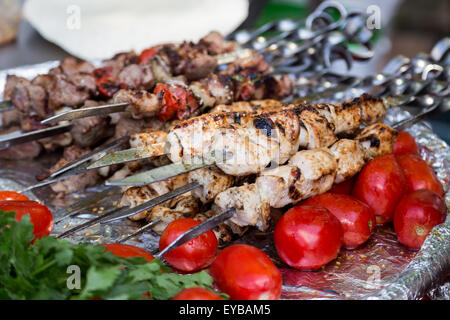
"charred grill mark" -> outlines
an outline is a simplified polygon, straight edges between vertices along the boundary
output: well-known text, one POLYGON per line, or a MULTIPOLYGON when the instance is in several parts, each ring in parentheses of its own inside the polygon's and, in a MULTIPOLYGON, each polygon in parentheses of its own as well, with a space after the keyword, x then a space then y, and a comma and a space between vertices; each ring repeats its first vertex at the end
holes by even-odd
POLYGON ((273 128, 274 128, 274 124, 272 120, 264 116, 257 116, 253 121, 253 123, 256 129, 263 130, 265 130, 265 134, 269 137, 271 136, 273 128))
POLYGON ((175 137, 177 138, 178 144, 180 146, 180 150, 179 157, 181 157, 182 158, 184 154, 184 148, 178 135, 178 134, 175 133, 175 137))
POLYGON ((365 102, 379 102, 382 100, 379 98, 366 93, 365 93, 359 97, 353 99, 347 102, 343 102, 342 105, 342 109, 350 108, 351 107, 357 105, 359 105, 365 102))
POLYGON ((369 141, 371 147, 376 147, 377 149, 380 145, 380 139, 375 136, 372 135, 358 139, 362 142, 369 141))
POLYGON ((282 134, 285 135, 285 129, 281 123, 277 122, 275 122, 276 125, 279 129, 282 134))
POLYGON ((234 119, 234 123, 239 124, 240 126, 241 122, 241 116, 238 112, 234 112, 236 113, 233 113, 234 119))
POLYGON ((295 202, 301 199, 302 196, 300 192, 299 192, 295 186, 296 185, 291 185, 289 188, 289 197, 295 202))

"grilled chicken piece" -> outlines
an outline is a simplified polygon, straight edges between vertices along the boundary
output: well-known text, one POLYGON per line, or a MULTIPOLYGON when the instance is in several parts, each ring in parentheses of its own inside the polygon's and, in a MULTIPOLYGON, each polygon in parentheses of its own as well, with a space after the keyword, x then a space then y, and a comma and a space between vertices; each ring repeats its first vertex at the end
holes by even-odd
POLYGON ((356 140, 344 139, 340 139, 334 144, 330 148, 330 150, 333 154, 337 162, 337 166, 335 183, 340 183, 354 176, 361 170, 365 163, 365 153, 360 143, 356 140))
POLYGON ((376 123, 365 128, 358 134, 357 138, 365 152, 364 159, 367 161, 384 154, 391 153, 393 152, 393 146, 398 133, 397 131, 389 126, 382 123, 376 123))
POLYGON ((245 114, 260 112, 267 112, 276 111, 280 109, 284 104, 278 100, 267 99, 263 100, 240 101, 229 104, 221 104, 214 107, 209 113, 224 112, 237 112, 245 114))
POLYGON ((268 200, 263 198, 258 188, 255 184, 251 184, 238 187, 232 187, 221 193, 215 198, 215 204, 222 209, 232 208, 236 208, 238 214, 230 220, 238 226, 257 226, 258 229, 263 230, 267 229, 268 225, 268 219, 270 215, 270 204, 268 200))
MULTIPOLYGON (((377 120, 384 115, 386 110, 381 100, 367 95, 363 96, 341 104, 332 105, 328 104, 310 105, 291 105, 284 107, 278 107, 271 102, 260 104, 264 109, 265 105, 271 112, 259 112, 247 114, 232 112, 220 112, 207 114, 189 119, 178 124, 168 133, 166 150, 172 162, 189 161, 194 157, 210 151, 214 148, 217 151, 226 150, 228 159, 218 167, 228 174, 247 174, 257 172, 273 161, 281 164, 297 151, 299 147, 310 149, 328 147, 336 141, 336 133, 347 133, 356 131, 364 121, 373 121, 374 116, 365 116, 370 105, 377 110, 377 120), (248 147, 244 153, 244 146, 248 147)), ((252 108, 251 104, 240 103, 229 109, 236 109, 241 108, 248 112, 252 108)), ((222 106, 219 110, 226 108, 222 106)))
POLYGON ((157 114, 160 109, 160 102, 157 96, 148 92, 144 90, 138 90, 138 91, 126 89, 122 89, 113 95, 113 103, 119 103, 126 102, 130 103, 129 109, 134 119, 141 119, 145 117, 151 117, 157 114))
POLYGON ((234 177, 225 174, 219 170, 215 167, 211 167, 207 168, 204 168, 192 171, 188 175, 188 182, 197 182, 202 185, 198 188, 193 190, 193 194, 203 203, 207 203, 212 201, 216 196, 216 195, 232 186, 235 180, 234 177))
POLYGON ((324 117, 306 108, 283 110, 251 116, 246 126, 232 125, 218 129, 212 140, 212 145, 216 152, 223 151, 228 156, 225 161, 217 163, 218 167, 226 173, 233 175, 245 175, 260 172, 273 161, 280 164, 285 162, 301 147, 312 149, 330 146, 337 139, 331 127, 324 117))
MULTIPOLYGON (((50 185, 53 191, 58 193, 67 194, 82 190, 95 185, 99 181, 100 177, 96 171, 92 170, 85 173, 62 180, 50 185)), ((70 162, 75 160, 92 151, 89 149, 83 149, 75 145, 67 147, 64 151, 63 156, 50 170, 50 174, 56 171, 70 162)))
MULTIPOLYGON (((233 232, 230 226, 224 223, 216 227, 212 229, 212 230, 216 236, 217 240, 219 241, 219 245, 222 244, 222 245, 232 240, 233 232)), ((215 215, 216 213, 212 210, 207 210, 209 211, 197 213, 193 218, 196 220, 201 221, 203 221, 202 222, 215 215)))
MULTIPOLYGON (((170 179, 154 183, 149 185, 138 187, 132 187, 127 189, 124 193, 122 197, 119 202, 119 207, 127 206, 134 207, 152 199, 166 193, 183 185, 187 184, 187 174, 183 175, 177 176, 170 179)), ((139 220, 143 219, 147 216, 148 212, 147 210, 130 217, 131 220, 139 220)))
POLYGON ((161 234, 165 229, 169 223, 175 220, 182 218, 193 218, 195 214, 199 211, 200 205, 197 199, 191 195, 188 194, 177 197, 174 202, 172 199, 172 203, 167 206, 157 206, 151 209, 151 212, 147 215, 146 220, 149 221, 154 221, 160 218, 161 222, 157 224, 152 228, 156 233, 161 234))
POLYGON ((236 208, 237 215, 230 220, 240 226, 255 226, 261 230, 267 229, 270 207, 282 207, 288 204, 294 204, 307 198, 330 190, 337 177, 341 179, 348 178, 357 173, 363 166, 365 161, 370 160, 374 155, 378 156, 392 152, 397 132, 393 129, 385 125, 376 123, 367 127, 354 142, 360 144, 359 148, 348 140, 343 140, 330 148, 299 151, 291 158, 288 165, 265 171, 257 178, 255 183, 228 189, 215 197, 215 204, 222 210, 229 208, 236 208))
POLYGON ((148 146, 153 146, 157 144, 161 144, 165 142, 167 136, 167 132, 161 130, 149 129, 145 129, 141 132, 137 133, 131 135, 130 140, 130 146, 133 148, 143 147, 148 146))

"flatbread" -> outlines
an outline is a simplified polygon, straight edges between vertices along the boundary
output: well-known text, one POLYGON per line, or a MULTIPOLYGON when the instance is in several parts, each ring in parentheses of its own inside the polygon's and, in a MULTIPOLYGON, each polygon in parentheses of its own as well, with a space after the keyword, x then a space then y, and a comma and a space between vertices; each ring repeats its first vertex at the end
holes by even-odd
POLYGON ((24 16, 30 23, 45 38, 61 47, 73 55, 86 60, 108 58, 121 51, 128 51, 132 49, 140 51, 154 44, 187 40, 197 40, 213 29, 227 35, 243 22, 248 13, 248 2, 244 0, 150 0, 143 1, 137 0, 122 1, 118 0, 27 0, 23 9, 24 16))

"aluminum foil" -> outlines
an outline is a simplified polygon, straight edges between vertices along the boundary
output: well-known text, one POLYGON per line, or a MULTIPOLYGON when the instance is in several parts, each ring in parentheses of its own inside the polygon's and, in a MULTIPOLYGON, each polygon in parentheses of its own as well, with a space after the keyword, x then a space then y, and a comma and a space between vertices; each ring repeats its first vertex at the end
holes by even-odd
MULTIPOLYGON (((339 257, 318 271, 300 271, 289 268, 278 258, 273 244, 271 231, 264 233, 253 230, 228 244, 241 243, 248 243, 263 249, 281 269, 284 281, 282 299, 418 299, 426 294, 433 299, 450 299, 450 282, 445 283, 450 273, 450 215, 444 223, 434 228, 420 251, 412 251, 398 243, 392 225, 378 227, 370 239, 362 246, 353 250, 342 249, 339 257)), ((449 183, 450 179, 450 147, 435 135, 427 124, 422 122, 408 129, 420 145, 421 156, 426 159, 436 172, 445 189, 447 207, 450 207, 449 183)), ((14 161, 0 160, 0 190, 9 189, 17 190, 35 182, 35 176, 56 161, 61 154, 56 153, 43 156, 36 160, 26 160, 14 161)), ((123 236, 132 232, 141 225, 135 222, 125 221, 118 223, 96 226, 71 237, 67 240, 75 242, 85 241, 99 244, 116 241, 123 236)), ((80 199, 90 193, 104 189, 105 187, 93 188, 58 199, 49 187, 36 190, 31 196, 43 202, 52 209, 60 208, 80 199)), ((53 234, 57 234, 93 217, 114 205, 115 197, 109 197, 81 215, 56 226, 53 234)), ((3 90, 6 74, 11 73, 30 78, 55 66, 58 62, 51 62, 0 71, 0 90, 3 90)), ((128 242, 152 251, 158 250, 158 235, 151 233, 147 233, 128 242)), ((388 112, 386 123, 394 123, 409 116, 408 112, 395 107, 388 112)), ((337 98, 342 99, 361 94, 362 90, 351 90, 337 98)), ((272 225, 282 212, 274 211, 272 225)))

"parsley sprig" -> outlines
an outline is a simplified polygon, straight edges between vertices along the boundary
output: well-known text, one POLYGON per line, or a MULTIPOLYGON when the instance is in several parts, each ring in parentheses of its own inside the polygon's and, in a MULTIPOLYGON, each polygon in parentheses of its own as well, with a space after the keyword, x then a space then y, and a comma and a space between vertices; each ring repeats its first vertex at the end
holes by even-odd
POLYGON ((182 275, 175 273, 156 259, 149 263, 142 257, 126 258, 117 257, 110 252, 105 252, 103 246, 85 243, 73 244, 65 240, 48 237, 44 237, 31 243, 33 236, 32 232, 33 228, 28 215, 24 216, 19 223, 14 218, 14 213, 5 213, 0 210, 0 299, 90 299, 94 298, 109 299, 142 299, 149 295, 154 299, 170 299, 183 289, 191 287, 202 287, 212 290, 212 278, 205 270, 194 274, 182 275), (67 271, 70 265, 78 266, 80 270, 80 289, 69 289, 68 278, 73 274, 67 271))

